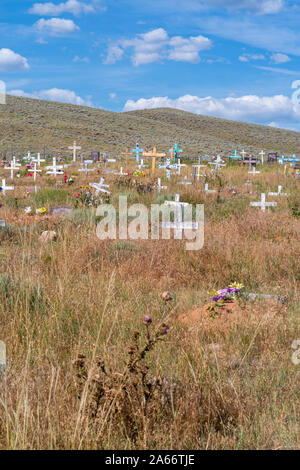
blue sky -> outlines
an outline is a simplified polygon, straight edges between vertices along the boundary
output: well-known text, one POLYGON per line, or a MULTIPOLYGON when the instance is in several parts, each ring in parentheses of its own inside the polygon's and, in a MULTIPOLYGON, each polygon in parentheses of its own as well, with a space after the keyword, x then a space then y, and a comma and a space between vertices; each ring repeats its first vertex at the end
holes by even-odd
POLYGON ((300 2, 293 0, 70 0, 36 1, 30 0, 0 0, 0 79, 6 83, 7 92, 11 94, 93 106, 114 111, 121 111, 165 106, 175 107, 196 113, 300 130, 300 106, 297 98, 300 76, 300 2))

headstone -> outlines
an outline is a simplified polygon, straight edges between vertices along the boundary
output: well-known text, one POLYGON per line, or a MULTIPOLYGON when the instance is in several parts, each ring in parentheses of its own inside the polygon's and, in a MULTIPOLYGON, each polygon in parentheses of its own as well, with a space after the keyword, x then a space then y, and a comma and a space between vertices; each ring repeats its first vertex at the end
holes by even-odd
POLYGON ((62 207, 57 207, 51 208, 50 213, 52 215, 56 215, 54 216, 61 215, 68 215, 72 213, 73 209, 72 207, 66 206, 60 206, 62 207))

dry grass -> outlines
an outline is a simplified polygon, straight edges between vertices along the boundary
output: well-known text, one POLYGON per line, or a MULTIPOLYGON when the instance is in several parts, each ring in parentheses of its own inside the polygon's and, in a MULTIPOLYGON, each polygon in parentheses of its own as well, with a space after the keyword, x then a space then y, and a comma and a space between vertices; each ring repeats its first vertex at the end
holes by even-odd
MULTIPOLYGON (((0 449, 280 449, 299 448, 299 367, 291 364, 292 342, 299 337, 299 289, 300 281, 299 258, 300 250, 299 237, 300 219, 296 217, 295 204, 299 198, 299 186, 290 174, 283 182, 282 169, 267 168, 249 185, 244 184, 248 178, 247 170, 233 166, 224 170, 223 183, 219 195, 203 196, 200 185, 185 191, 175 182, 169 185, 168 194, 181 190, 181 200, 206 203, 205 247, 199 252, 186 252, 180 241, 99 241, 96 236, 93 209, 81 209, 71 218, 51 218, 43 223, 27 226, 10 222, 15 227, 1 233, 0 321, 1 329, 0 339, 7 343, 9 366, 0 384, 0 449), (179 313, 207 302, 209 289, 224 287, 231 281, 243 282, 247 291, 288 295, 288 304, 264 301, 249 303, 246 314, 236 322, 205 322, 198 328, 182 326, 176 319, 179 313), (259 201, 261 190, 274 190, 281 182, 290 198, 278 197, 278 207, 264 214, 249 206, 250 200, 259 201), (59 233, 57 242, 41 245, 37 236, 45 229, 54 229, 59 233), (163 319, 164 304, 159 293, 168 289, 175 294, 163 319), (160 336, 162 322, 170 327, 169 334, 160 336), (145 314, 153 319, 147 328, 142 321, 145 314), (233 184, 238 194, 234 196, 227 190, 233 184)), ((0 219, 22 214, 25 205, 39 206, 34 197, 24 200, 19 189, 17 203, 11 193, 1 200, 0 219)), ((77 176, 75 185, 65 189, 65 196, 53 191, 43 192, 48 209, 60 202, 75 205, 73 195, 86 178, 77 176)), ((122 188, 111 177, 112 199, 116 203, 116 194, 129 193, 131 200, 150 204, 157 201, 157 193, 138 194, 134 187, 122 188)), ((41 186, 50 187, 43 178, 41 186)), ((211 181, 210 185, 215 188, 218 181, 211 181)))

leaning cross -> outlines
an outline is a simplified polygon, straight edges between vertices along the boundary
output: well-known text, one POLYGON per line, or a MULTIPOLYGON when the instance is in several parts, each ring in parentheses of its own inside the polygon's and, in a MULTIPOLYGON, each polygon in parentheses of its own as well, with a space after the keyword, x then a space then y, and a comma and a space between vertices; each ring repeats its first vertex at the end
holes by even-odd
POLYGON ((252 202, 251 201, 250 206, 256 207, 260 207, 263 212, 265 212, 267 206, 268 207, 276 207, 277 205, 277 203, 275 202, 266 202, 266 197, 265 193, 262 193, 261 196, 261 201, 259 202, 252 202))
POLYGON ((282 186, 279 185, 278 187, 278 191, 276 192, 269 192, 268 195, 271 196, 288 196, 288 194, 286 193, 282 193, 282 186))

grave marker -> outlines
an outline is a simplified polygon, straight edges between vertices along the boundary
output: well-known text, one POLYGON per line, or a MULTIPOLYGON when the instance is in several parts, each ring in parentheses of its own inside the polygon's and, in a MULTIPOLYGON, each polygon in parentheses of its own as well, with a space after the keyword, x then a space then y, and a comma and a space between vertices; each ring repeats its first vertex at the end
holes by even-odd
POLYGON ((136 154, 136 162, 139 163, 139 154, 144 152, 144 149, 141 149, 138 142, 137 144, 136 142, 136 148, 131 150, 131 152, 135 152, 136 154))
POLYGON ((75 140, 73 146, 69 146, 68 149, 73 151, 73 162, 76 162, 76 152, 77 150, 81 150, 81 147, 76 145, 76 141, 75 140))
POLYGON ((152 158, 152 174, 156 173, 155 172, 155 168, 156 158, 164 157, 167 155, 164 153, 158 153, 156 147, 154 147, 152 151, 153 152, 143 152, 143 156, 152 158))
POLYGON ((266 202, 266 195, 267 194, 263 193, 261 195, 261 201, 259 202, 252 202, 251 201, 250 206, 256 207, 260 207, 263 212, 265 212, 267 206, 268 207, 276 207, 277 205, 277 203, 275 202, 266 202))
POLYGON ((187 221, 183 222, 183 207, 189 206, 189 203, 180 202, 180 195, 176 193, 175 197, 175 201, 165 201, 164 204, 165 205, 174 207, 174 222, 161 222, 159 227, 166 229, 174 229, 174 239, 182 239, 182 230, 194 230, 199 228, 199 224, 194 222, 187 221))
POLYGON ((178 145, 177 143, 172 147, 174 148, 169 149, 169 151, 171 154, 171 160, 173 157, 173 159, 176 164, 178 157, 178 153, 182 153, 183 151, 182 149, 178 149, 178 145))
POLYGON ((104 179, 105 178, 101 177, 99 183, 89 183, 89 187, 90 186, 95 189, 96 189, 96 196, 98 196, 99 192, 102 192, 107 194, 111 194, 110 191, 104 188, 109 188, 109 185, 104 184, 104 179))
POLYGON ((6 367, 6 344, 2 341, 0 341, 0 378, 2 374, 5 371, 6 367))
POLYGON ((4 179, 2 179, 2 185, 1 190, 4 196, 5 194, 6 196, 6 191, 9 190, 14 190, 14 186, 7 186, 6 184, 6 180, 4 179))
POLYGON ((282 186, 279 185, 278 187, 278 191, 276 192, 269 192, 268 195, 271 196, 288 196, 288 194, 286 193, 282 193, 282 186))

